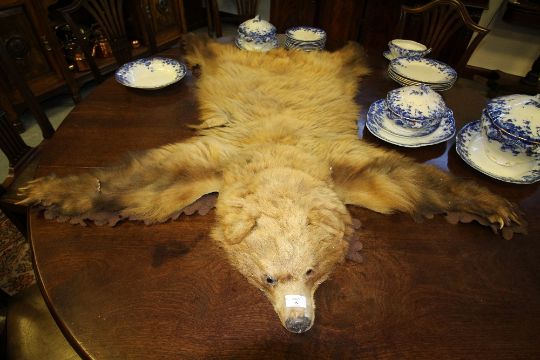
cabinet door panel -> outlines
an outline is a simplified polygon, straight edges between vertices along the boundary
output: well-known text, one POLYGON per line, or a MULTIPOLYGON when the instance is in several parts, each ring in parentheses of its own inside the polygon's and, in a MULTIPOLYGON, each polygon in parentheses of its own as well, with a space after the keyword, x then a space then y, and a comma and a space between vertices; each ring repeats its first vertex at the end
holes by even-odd
POLYGON ((169 42, 174 41, 181 35, 185 26, 182 17, 183 10, 181 1, 175 0, 147 0, 147 10, 151 15, 151 23, 152 29, 155 35, 156 43, 158 47, 169 42))
POLYGON ((54 72, 43 53, 42 46, 40 38, 34 29, 23 7, 19 6, 10 9, 0 10, 0 37, 5 41, 8 51, 13 58, 17 67, 27 80, 48 75, 54 72))

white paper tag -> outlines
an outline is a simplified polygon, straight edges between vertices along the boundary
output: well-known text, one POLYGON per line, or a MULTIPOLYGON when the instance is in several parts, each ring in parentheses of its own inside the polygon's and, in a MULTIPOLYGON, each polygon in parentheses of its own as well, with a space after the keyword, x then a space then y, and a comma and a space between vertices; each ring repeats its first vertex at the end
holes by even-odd
POLYGON ((285 295, 286 307, 297 307, 306 308, 306 299, 304 296, 298 295, 285 295))

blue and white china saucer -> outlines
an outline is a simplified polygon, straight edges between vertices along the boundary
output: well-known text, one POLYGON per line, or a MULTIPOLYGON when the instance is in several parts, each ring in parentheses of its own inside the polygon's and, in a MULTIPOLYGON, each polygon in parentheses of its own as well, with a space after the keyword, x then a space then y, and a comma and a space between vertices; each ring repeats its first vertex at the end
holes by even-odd
POLYGON ((383 52, 383 56, 388 60, 392 60, 396 58, 397 57, 393 55, 390 50, 387 50, 383 52))
POLYGON ((512 166, 507 166, 501 165, 495 162, 488 157, 484 149, 484 141, 479 120, 466 124, 458 133, 456 139, 456 150, 459 155, 468 165, 485 174, 496 179, 506 182, 520 184, 531 184, 540 181, 540 164, 535 164, 534 162, 517 164, 512 166))
POLYGON ((456 71, 445 63, 435 60, 422 57, 398 57, 390 62, 390 67, 392 71, 398 75, 414 81, 437 84, 442 84, 453 83, 457 77, 456 71))
POLYGON ((440 124, 435 131, 429 134, 421 136, 415 136, 414 130, 405 129, 395 124, 388 115, 389 109, 387 108, 385 99, 380 99, 371 105, 367 114, 367 118, 366 125, 369 131, 375 136, 385 141, 395 145, 406 147, 419 147, 433 145, 449 140, 455 135, 455 121, 451 110, 442 118, 440 124))
POLYGON ((266 52, 279 47, 277 37, 267 42, 263 43, 259 43, 249 42, 245 41, 239 37, 236 37, 234 42, 237 47, 242 50, 258 52, 266 52))
POLYGON ((187 72, 186 66, 182 63, 174 59, 159 57, 153 57, 151 58, 145 58, 126 63, 116 70, 115 75, 115 79, 121 84, 128 87, 153 90, 163 88, 179 81, 184 77, 187 72))

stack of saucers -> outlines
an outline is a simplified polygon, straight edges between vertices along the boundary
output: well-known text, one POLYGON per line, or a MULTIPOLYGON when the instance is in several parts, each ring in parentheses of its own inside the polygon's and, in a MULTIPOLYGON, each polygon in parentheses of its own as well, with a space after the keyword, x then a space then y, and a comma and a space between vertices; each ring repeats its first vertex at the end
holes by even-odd
POLYGON ((372 104, 368 112, 366 125, 369 131, 377 137, 392 144, 407 147, 417 147, 431 145, 446 141, 455 135, 455 122, 452 111, 448 108, 439 94, 426 85, 414 85, 396 89, 389 92, 386 99, 380 99, 372 104))
POLYGON ((400 84, 405 86, 425 84, 430 86, 433 90, 442 91, 447 90, 451 88, 457 79, 457 73, 453 68, 446 64, 437 60, 429 59, 422 57, 417 56, 413 57, 399 57, 391 60, 388 69, 388 76, 400 84))
POLYGON ((300 27, 294 27, 287 30, 286 32, 285 49, 294 49, 306 51, 312 51, 323 50, 325 46, 326 38, 326 32, 321 29, 313 27, 300 27))
POLYGON ((530 184, 540 181, 540 95, 533 96, 527 95, 509 95, 490 100, 481 115, 481 119, 465 125, 460 131, 456 139, 456 148, 457 152, 467 164, 489 176, 506 182, 524 184, 530 184))
POLYGON ((278 41, 276 35, 276 28, 270 23, 264 20, 261 20, 258 15, 254 18, 246 21, 241 24, 238 29, 238 35, 236 38, 235 43, 237 47, 243 50, 262 52, 265 52, 278 47, 278 41))

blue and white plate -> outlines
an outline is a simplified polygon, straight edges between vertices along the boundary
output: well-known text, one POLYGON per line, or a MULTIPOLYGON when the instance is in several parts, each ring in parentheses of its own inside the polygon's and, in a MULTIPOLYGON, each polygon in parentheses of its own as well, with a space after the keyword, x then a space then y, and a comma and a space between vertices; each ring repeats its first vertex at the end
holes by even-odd
POLYGON ((313 27, 301 26, 293 27, 286 30, 286 37, 293 41, 308 42, 320 42, 326 40, 326 32, 322 29, 313 27))
POLYGON ((161 57, 154 57, 150 58, 145 58, 126 63, 116 70, 115 75, 115 79, 121 84, 129 87, 143 89, 158 89, 163 88, 179 81, 184 77, 187 72, 186 66, 182 63, 173 59, 161 57))
POLYGON ((313 27, 300 26, 298 27, 289 28, 286 32, 285 49, 291 49, 309 51, 323 50, 325 45, 326 39, 326 32, 321 29, 313 27))
POLYGON ((399 57, 390 61, 390 69, 398 75, 414 81, 421 82, 439 84, 453 83, 457 77, 456 71, 448 65, 439 61, 422 57, 399 57))
POLYGON ((442 118, 440 123, 436 130, 429 134, 421 136, 415 136, 413 130, 408 130, 395 124, 389 116, 389 109, 387 108, 385 99, 380 99, 372 104, 368 111, 366 125, 369 131, 375 136, 385 141, 395 145, 406 147, 419 147, 433 145, 449 140, 455 135, 455 121, 451 110, 442 118))
POLYGON ((430 86, 433 90, 440 91, 444 91, 449 89, 453 86, 454 82, 444 83, 439 84, 419 81, 409 79, 401 76, 392 71, 392 70, 389 66, 388 71, 389 77, 398 83, 403 86, 418 85, 424 84, 430 86))
POLYGON ((511 166, 506 166, 499 164, 488 157, 484 148, 484 141, 479 120, 466 124, 458 133, 456 139, 456 150, 460 157, 469 165, 475 169, 493 178, 506 182, 520 184, 531 184, 540 181, 540 164, 532 162, 518 164, 511 166))

